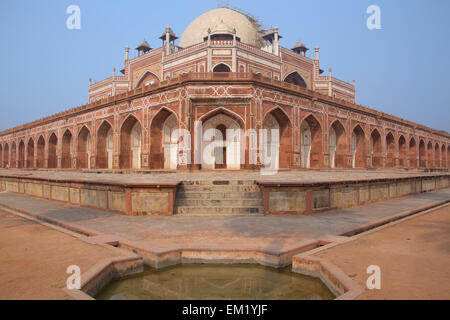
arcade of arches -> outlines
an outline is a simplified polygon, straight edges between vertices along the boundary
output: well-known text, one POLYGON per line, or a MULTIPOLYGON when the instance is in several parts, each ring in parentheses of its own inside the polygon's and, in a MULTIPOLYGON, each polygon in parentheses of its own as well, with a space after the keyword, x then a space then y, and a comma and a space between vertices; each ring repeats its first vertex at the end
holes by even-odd
MULTIPOLYGON (((294 132, 298 134, 300 162, 298 168, 449 168, 450 146, 418 137, 410 137, 390 131, 385 132, 380 128, 373 128, 370 132, 358 124, 349 132, 345 122, 335 119, 326 129, 316 115, 310 114, 299 121, 299 129, 294 131, 290 117, 278 107, 265 114, 263 126, 267 133, 263 138, 265 146, 261 153, 269 162, 262 161, 259 167, 270 164, 273 169, 296 168, 293 164, 294 144, 295 139, 294 132)), ((66 129, 60 137, 54 132, 48 135, 40 135, 0 144, 0 167, 7 168, 111 169, 139 169, 143 168, 172 170, 184 168, 179 162, 181 136, 179 132, 178 116, 169 109, 163 108, 152 117, 150 124, 150 139, 146 139, 141 122, 137 117, 130 115, 122 122, 119 129, 113 127, 112 123, 103 119, 94 135, 88 126, 84 125, 77 131, 66 129), (149 149, 148 165, 144 166, 143 153, 149 149)), ((208 154, 208 160, 202 159, 200 165, 192 166, 193 169, 213 170, 220 169, 236 170, 255 167, 248 166, 250 154, 249 138, 243 130, 245 126, 242 118, 224 110, 202 117, 202 154, 208 154)), ((191 144, 190 140, 185 142, 183 149, 191 144)))

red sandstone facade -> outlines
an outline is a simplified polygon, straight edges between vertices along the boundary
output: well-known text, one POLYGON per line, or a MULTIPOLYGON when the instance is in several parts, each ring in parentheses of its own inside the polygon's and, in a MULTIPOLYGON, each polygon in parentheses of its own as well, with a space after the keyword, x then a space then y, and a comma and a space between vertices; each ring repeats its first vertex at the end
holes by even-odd
POLYGON ((290 50, 280 47, 278 29, 265 31, 261 36, 262 46, 245 43, 238 30, 231 28, 223 20, 214 28, 209 28, 202 42, 182 48, 175 45, 176 35, 168 27, 162 36, 163 46, 153 51, 145 41, 138 47, 139 55, 130 60, 127 47, 123 75, 110 77, 89 87, 89 104, 0 133, 0 166, 10 168, 107 169, 255 169, 262 166, 263 150, 253 146, 251 139, 261 140, 261 136, 240 136, 237 142, 245 153, 245 163, 232 166, 228 164, 210 167, 196 162, 195 145, 198 138, 194 129, 196 121, 216 129, 240 128, 246 131, 273 128, 280 129, 279 168, 449 168, 450 135, 355 104, 355 87, 331 76, 321 76, 318 47, 314 60, 305 56, 306 48, 302 43, 290 50), (174 129, 183 129, 190 133, 190 139, 182 135, 173 135, 174 129))

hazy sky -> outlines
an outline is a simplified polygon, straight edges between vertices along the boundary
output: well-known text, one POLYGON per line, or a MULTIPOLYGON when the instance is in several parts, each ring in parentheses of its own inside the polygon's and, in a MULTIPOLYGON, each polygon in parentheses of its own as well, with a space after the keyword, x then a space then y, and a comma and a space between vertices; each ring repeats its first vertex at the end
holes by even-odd
MULTIPOLYGON (((437 129, 450 131, 450 18, 450 0, 417 1, 395 0, 328 0, 302 1, 230 0, 228 4, 251 13, 259 18, 266 27, 278 26, 283 37, 280 44, 290 49, 299 39, 309 47, 311 57, 317 44, 320 48, 321 69, 332 67, 334 76, 350 83, 355 78, 357 85, 357 103, 437 129), (381 8, 381 30, 367 30, 367 7, 374 4, 381 8)), ((1 59, 0 100, 0 131, 87 103, 88 99, 88 78, 98 81, 111 75, 114 67, 120 70, 123 66, 124 48, 127 44, 133 49, 145 38, 155 49, 161 45, 159 37, 169 24, 179 37, 191 21, 201 14, 218 6, 218 0, 185 1, 115 0, 0 0, 1 59), (66 29, 67 7, 74 4, 81 8, 81 30, 66 29)))

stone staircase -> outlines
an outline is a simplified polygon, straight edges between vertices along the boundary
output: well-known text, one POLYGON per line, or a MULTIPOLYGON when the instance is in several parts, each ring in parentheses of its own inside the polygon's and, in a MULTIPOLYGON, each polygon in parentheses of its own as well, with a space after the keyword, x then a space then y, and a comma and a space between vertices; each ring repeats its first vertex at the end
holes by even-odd
POLYGON ((176 215, 224 215, 228 216, 233 215, 263 215, 264 211, 262 197, 260 189, 254 180, 203 180, 201 181, 184 181, 178 188, 176 196, 175 211, 176 215))

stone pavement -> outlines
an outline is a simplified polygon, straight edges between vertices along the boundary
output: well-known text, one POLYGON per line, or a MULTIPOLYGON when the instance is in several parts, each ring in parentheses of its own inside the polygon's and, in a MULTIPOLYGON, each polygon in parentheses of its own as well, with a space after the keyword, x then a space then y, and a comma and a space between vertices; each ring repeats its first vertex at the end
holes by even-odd
POLYGON ((35 216, 41 219, 48 220, 65 225, 73 230, 81 230, 94 235, 107 235, 111 238, 116 238, 157 254, 177 250, 191 249, 198 250, 255 250, 277 255, 293 250, 312 240, 325 240, 331 236, 337 236, 355 229, 404 213, 450 201, 450 189, 444 189, 437 192, 425 193, 359 207, 332 211, 312 216, 267 216, 245 217, 191 217, 125 216, 94 209, 82 208, 16 194, 0 193, 0 204, 35 216))
POLYGON ((417 171, 403 171, 353 170, 349 169, 341 170, 328 170, 324 169, 318 170, 296 170, 280 171, 274 175, 261 175, 260 171, 200 171, 196 172, 170 171, 146 171, 129 173, 128 171, 117 171, 114 173, 108 170, 88 171, 68 171, 52 170, 0 169, 0 175, 9 176, 7 175, 15 176, 19 175, 24 176, 40 178, 104 182, 123 183, 150 183, 167 182, 197 180, 248 180, 271 181, 296 182, 302 182, 306 183, 311 182, 348 181, 371 179, 396 178, 403 178, 421 176, 436 175, 440 172, 428 173, 417 171))
POLYGON ((82 273, 101 261, 107 261, 114 258, 130 255, 129 253, 123 254, 117 248, 94 245, 81 240, 75 235, 65 232, 64 233, 44 225, 4 211, 0 209, 0 300, 19 299, 72 299, 62 290, 69 276, 66 272, 68 265, 78 265, 82 273))
POLYGON ((417 299, 439 299, 446 300, 450 299, 450 204, 433 210, 425 214, 416 216, 396 224, 390 225, 370 233, 364 234, 349 242, 322 251, 314 255, 333 263, 342 270, 355 281, 365 289, 365 282, 369 276, 366 272, 367 266, 376 265, 381 268, 381 290, 367 290, 356 299, 404 299, 408 300, 417 299))

